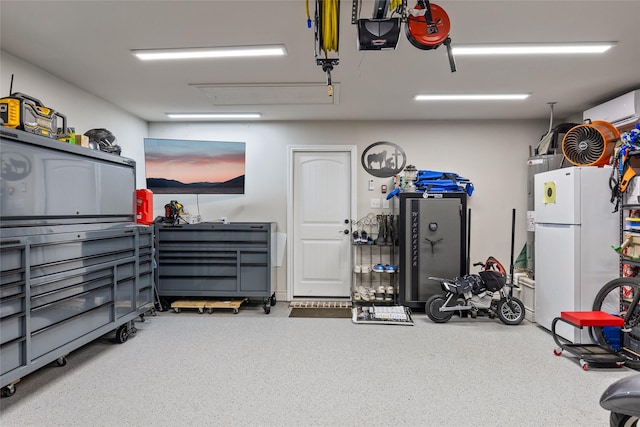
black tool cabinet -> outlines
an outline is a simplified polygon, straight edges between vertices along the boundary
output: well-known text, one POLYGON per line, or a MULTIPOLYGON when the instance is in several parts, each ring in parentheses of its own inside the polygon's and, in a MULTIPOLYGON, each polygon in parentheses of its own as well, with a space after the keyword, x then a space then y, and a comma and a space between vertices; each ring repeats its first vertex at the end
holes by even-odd
POLYGON ((19 131, 0 129, 0 154, 2 166, 0 189, 0 383, 3 398, 15 394, 15 384, 24 376, 54 361, 64 366, 68 353, 112 331, 116 332, 115 340, 122 343, 134 332, 133 319, 139 317, 143 320, 146 312, 154 309, 153 258, 153 228, 135 225, 135 161, 19 131))
POLYGON ((399 303, 414 309, 424 310, 424 305, 429 296, 442 292, 439 281, 429 280, 429 276, 447 278, 465 275, 468 270, 468 265, 466 245, 467 234, 466 193, 400 193, 399 240, 399 303))
POLYGON ((156 230, 157 281, 159 297, 185 297, 262 298, 265 313, 270 313, 270 307, 277 302, 272 287, 273 268, 271 259, 276 223, 208 223, 173 225, 159 222, 155 224, 156 230))

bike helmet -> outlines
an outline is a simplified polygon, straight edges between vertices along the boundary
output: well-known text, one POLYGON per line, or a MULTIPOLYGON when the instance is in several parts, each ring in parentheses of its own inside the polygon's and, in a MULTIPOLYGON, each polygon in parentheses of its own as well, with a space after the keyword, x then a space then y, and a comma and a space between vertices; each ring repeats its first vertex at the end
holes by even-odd
POLYGON ((116 143, 117 139, 109 130, 102 128, 92 129, 83 134, 89 138, 89 147, 93 149, 97 149, 101 151, 119 155, 121 154, 121 150, 120 146, 116 143))

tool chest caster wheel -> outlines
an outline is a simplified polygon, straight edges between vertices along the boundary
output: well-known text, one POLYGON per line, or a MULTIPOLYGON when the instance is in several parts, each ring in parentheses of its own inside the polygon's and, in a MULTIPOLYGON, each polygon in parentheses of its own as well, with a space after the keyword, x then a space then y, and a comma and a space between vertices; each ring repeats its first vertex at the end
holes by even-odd
POLYGON ((122 325, 116 330, 115 341, 116 343, 121 344, 127 341, 129 337, 128 323, 127 325, 126 323, 122 325))
POLYGON ((581 358, 579 362, 581 367, 584 371, 587 371, 589 367, 587 362, 582 359, 581 358))
POLYGON ((65 356, 61 356, 63 357, 59 357, 56 361, 57 365, 61 367, 65 366, 67 364, 67 360, 65 356))
POLYGON ((9 397, 14 395, 16 390, 16 388, 14 384, 9 384, 1 389, 1 396, 4 397, 9 397))
POLYGON ((554 355, 557 356, 561 356, 562 354, 562 349, 559 348, 555 348, 553 351, 554 355))

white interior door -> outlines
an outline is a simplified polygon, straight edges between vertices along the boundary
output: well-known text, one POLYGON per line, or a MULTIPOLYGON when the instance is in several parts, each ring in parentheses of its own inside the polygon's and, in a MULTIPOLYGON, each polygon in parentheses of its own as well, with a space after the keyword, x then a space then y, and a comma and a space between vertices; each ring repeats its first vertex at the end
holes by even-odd
POLYGON ((352 207, 352 161, 354 154, 352 150, 320 151, 300 151, 293 149, 292 153, 291 195, 290 203, 292 243, 288 259, 290 264, 292 297, 349 297, 351 288, 351 247, 350 222, 352 207))

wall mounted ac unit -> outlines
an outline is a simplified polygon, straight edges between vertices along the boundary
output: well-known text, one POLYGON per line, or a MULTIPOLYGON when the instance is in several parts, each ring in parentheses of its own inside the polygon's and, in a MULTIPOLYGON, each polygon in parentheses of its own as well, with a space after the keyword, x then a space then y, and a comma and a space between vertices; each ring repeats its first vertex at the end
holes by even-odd
POLYGON ((599 120, 607 121, 616 127, 620 127, 640 120, 640 89, 638 89, 618 97, 599 105, 584 111, 583 116, 583 121, 588 119, 592 121, 599 120))

